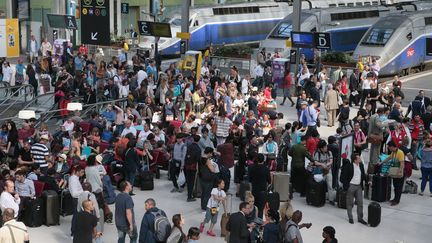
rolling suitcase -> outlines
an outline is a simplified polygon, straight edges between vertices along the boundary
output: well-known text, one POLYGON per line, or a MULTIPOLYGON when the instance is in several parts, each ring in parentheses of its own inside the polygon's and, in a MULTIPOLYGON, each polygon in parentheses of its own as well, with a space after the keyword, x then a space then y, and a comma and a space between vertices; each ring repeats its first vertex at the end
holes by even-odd
POLYGON ((60 201, 61 208, 60 212, 63 217, 66 216, 72 215, 74 211, 73 204, 73 199, 68 189, 66 189, 61 192, 61 197, 60 201))
POLYGON ((251 186, 249 182, 250 181, 241 181, 239 188, 239 193, 240 199, 241 201, 245 201, 245 197, 246 191, 250 191, 251 190, 251 186))
POLYGON ((373 174, 372 185, 372 194, 371 199, 372 201, 381 202, 389 201, 391 196, 391 177, 386 176, 374 175, 373 174))
POLYGON ((343 190, 343 188, 339 188, 337 191, 336 197, 338 206, 340 208, 345 209, 347 208, 346 203, 346 201, 347 191, 343 190))
POLYGON ((268 192, 266 196, 266 203, 268 203, 269 208, 273 210, 278 211, 280 207, 280 194, 277 192, 268 192))
POLYGON ((144 171, 140 172, 140 188, 142 191, 145 190, 153 190, 154 188, 154 177, 152 172, 150 171, 144 171))
POLYGON ((325 204, 326 196, 326 191, 327 185, 325 181, 319 182, 319 183, 312 179, 309 183, 309 189, 306 194, 306 200, 307 204, 314 205, 312 206, 320 207, 324 205, 325 204))
POLYGON ((48 190, 43 192, 43 196, 42 196, 44 203, 45 221, 45 225, 48 226, 53 225, 57 225, 61 224, 59 219, 60 215, 59 213, 60 207, 59 198, 57 192, 52 190, 48 190))
POLYGON ((279 193, 281 202, 282 201, 286 201, 290 200, 291 196, 290 187, 289 188, 290 182, 290 174, 287 172, 276 172, 274 173, 273 174, 273 191, 279 193))
POLYGON ((380 204, 375 202, 371 202, 368 206, 368 222, 371 227, 375 227, 379 225, 381 220, 381 209, 380 204))
POLYGON ((36 199, 31 199, 27 201, 26 206, 26 208, 24 212, 23 222, 26 226, 31 227, 40 227, 43 223, 44 219, 43 208, 43 200, 40 198, 34 198, 36 199))

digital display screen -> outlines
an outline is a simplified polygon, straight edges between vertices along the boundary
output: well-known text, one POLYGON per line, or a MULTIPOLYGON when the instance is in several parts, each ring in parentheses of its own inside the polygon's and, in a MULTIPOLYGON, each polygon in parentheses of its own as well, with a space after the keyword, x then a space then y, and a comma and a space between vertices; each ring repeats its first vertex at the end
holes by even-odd
POLYGON ((171 33, 170 24, 166 23, 152 23, 152 25, 153 35, 157 37, 163 37, 170 38, 172 37, 171 33))
POLYGON ((310 48, 314 47, 314 37, 313 33, 301 32, 291 32, 291 37, 292 45, 293 47, 306 48, 310 48))

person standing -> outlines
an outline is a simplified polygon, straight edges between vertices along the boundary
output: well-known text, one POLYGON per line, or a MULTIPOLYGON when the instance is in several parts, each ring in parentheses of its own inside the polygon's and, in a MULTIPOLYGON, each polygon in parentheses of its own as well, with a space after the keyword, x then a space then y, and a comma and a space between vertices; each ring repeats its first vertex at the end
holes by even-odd
POLYGON ((315 160, 307 150, 305 146, 307 138, 306 136, 301 136, 301 142, 291 147, 288 153, 288 155, 292 157, 291 170, 291 179, 293 187, 297 193, 298 191, 301 197, 304 197, 306 192, 305 182, 307 181, 308 174, 304 167, 306 158, 312 163, 315 160))
POLYGON ((201 157, 201 150, 198 144, 200 140, 200 136, 198 135, 192 135, 193 141, 187 148, 186 156, 185 161, 184 171, 186 179, 187 187, 187 202, 197 201, 196 200, 193 196, 193 192, 195 183, 197 168, 198 162, 200 161, 201 157))
POLYGON ((324 98, 324 102, 325 108, 327 112, 328 127, 333 127, 335 124, 336 116, 338 108, 339 110, 338 99, 338 93, 337 91, 333 89, 333 85, 328 83, 327 87, 328 89, 326 97, 324 98))
POLYGON ((172 154, 172 158, 173 158, 170 163, 169 174, 172 181, 174 187, 171 191, 172 193, 175 192, 182 192, 184 187, 184 185, 178 185, 177 180, 178 177, 180 173, 180 171, 184 169, 185 160, 187 147, 184 143, 183 138, 180 134, 176 134, 176 142, 174 146, 172 154))
POLYGON ((350 225, 354 223, 352 212, 353 205, 355 200, 357 204, 357 212, 358 222, 367 225, 363 218, 363 185, 366 180, 366 176, 363 163, 362 163, 360 154, 355 153, 352 157, 352 164, 348 159, 344 159, 344 163, 342 167, 340 180, 343 185, 343 189, 347 192, 346 201, 348 218, 350 225))
POLYGON ((216 178, 215 169, 212 163, 211 159, 213 155, 213 148, 208 147, 204 149, 204 154, 201 158, 198 167, 199 174, 198 172, 201 188, 201 210, 206 211, 207 209, 206 204, 207 206, 209 200, 211 196, 212 189, 216 178))
POLYGON ((425 141, 425 146, 421 151, 421 158, 422 156, 421 163, 421 172, 422 178, 420 190, 419 195, 423 196, 426 186, 427 182, 429 182, 429 188, 431 198, 432 196, 432 140, 429 139, 425 141))
POLYGON ((258 209, 258 217, 263 218, 263 212, 265 199, 263 198, 264 194, 262 192, 267 191, 268 185, 271 184, 271 178, 270 171, 264 163, 265 161, 265 156, 262 154, 258 154, 255 158, 254 164, 250 166, 248 170, 249 174, 249 180, 252 185, 252 193, 255 198, 255 204, 258 209))
POLYGON ((286 98, 288 98, 291 102, 291 106, 292 108, 295 104, 292 99, 292 76, 289 70, 286 70, 286 72, 285 76, 283 80, 283 83, 281 87, 283 90, 283 100, 281 104, 279 105, 283 106, 285 102, 286 98))
POLYGON ((362 109, 364 104, 365 104, 366 99, 368 98, 371 91, 371 86, 373 74, 371 73, 367 73, 366 76, 366 78, 362 80, 361 85, 362 92, 361 103, 359 109, 362 109))
POLYGON ((391 206, 395 206, 399 204, 401 196, 403 189, 404 179, 405 157, 405 155, 402 150, 397 147, 399 146, 395 144, 394 141, 390 141, 387 145, 391 153, 386 159, 381 162, 382 164, 387 163, 391 163, 392 168, 393 167, 397 167, 399 172, 395 175, 391 175, 393 183, 394 191, 394 199, 390 200, 391 206))
POLYGON ((183 232, 183 226, 185 225, 185 221, 183 215, 179 214, 175 214, 172 218, 173 225, 170 236, 168 238, 166 242, 169 243, 182 243, 186 242, 186 236, 183 232))
MULTIPOLYGON (((166 217, 166 213, 162 210, 156 207, 156 203, 154 199, 150 198, 145 201, 145 207, 146 211, 142 219, 140 228, 139 239, 139 243, 154 243, 158 242, 156 236, 155 222, 158 218, 158 227, 166 226, 166 223, 168 223, 168 227, 170 225, 168 220, 166 217), (160 217, 164 217, 163 219, 160 217)), ((169 237, 167 234, 165 240, 169 237)))
POLYGON ((84 170, 80 165, 76 166, 72 169, 72 174, 69 178, 68 185, 71 196, 72 196, 73 212, 71 227, 71 236, 75 235, 74 234, 75 228, 75 222, 77 213, 78 203, 78 199, 82 192, 84 191, 80 182, 80 176, 81 178, 84 174, 84 170))
POLYGON ((224 190, 223 191, 225 184, 224 180, 220 179, 219 179, 217 183, 217 187, 213 188, 211 192, 211 196, 207 204, 206 213, 204 221, 200 223, 200 230, 201 234, 204 230, 206 222, 207 223, 211 221, 210 227, 208 231, 207 230, 207 235, 215 237, 216 235, 213 231, 214 226, 217 222, 219 207, 222 202, 222 204, 224 208, 224 212, 226 208, 225 202, 226 198, 226 194, 224 190))
POLYGON ((8 61, 4 61, 2 67, 2 71, 3 75, 2 80, 4 82, 6 82, 10 84, 12 80, 13 72, 12 68, 11 68, 9 63, 8 61))
POLYGON ((383 121, 385 117, 385 112, 384 108, 380 107, 379 109, 378 107, 376 114, 372 115, 369 120, 368 137, 370 140, 371 145, 370 150, 370 155, 368 167, 368 171, 367 169, 368 174, 372 174, 374 169, 373 169, 375 165, 379 160, 379 156, 381 151, 381 144, 383 140, 383 121))
POLYGON ((33 59, 37 59, 38 55, 39 45, 34 35, 32 35, 30 40, 28 44, 28 51, 30 55, 30 62, 33 63, 36 61, 33 59))
POLYGON ((3 213, 9 208, 13 210, 14 214, 13 218, 17 218, 19 211, 19 206, 21 202, 21 201, 20 197, 18 193, 15 193, 15 189, 14 182, 11 180, 6 180, 4 184, 3 192, 1 193, 0 198, 0 208, 3 213))
POLYGON ((31 150, 31 155, 34 162, 34 163, 39 164, 40 168, 42 174, 46 175, 48 167, 48 163, 50 160, 50 155, 49 150, 46 144, 49 142, 49 137, 47 134, 43 134, 40 138, 40 139, 39 143, 36 143, 32 145, 31 150))
POLYGON ((48 56, 48 52, 52 52, 52 47, 51 43, 46 39, 48 38, 44 38, 44 39, 41 45, 41 49, 42 55, 43 57, 47 57, 48 56))
POLYGON ((16 221, 15 217, 15 213, 13 209, 11 208, 6 208, 3 212, 2 216, 4 224, 2 228, 0 228, 0 243, 22 242, 27 243, 29 242, 29 235, 27 231, 27 229, 23 222, 16 221))
POLYGON ((118 234, 118 243, 125 243, 126 235, 129 235, 130 241, 132 243, 136 243, 138 237, 137 233, 137 229, 135 221, 134 204, 132 197, 129 195, 132 190, 132 185, 127 181, 122 181, 119 188, 121 192, 116 196, 115 205, 115 222, 118 234))
MULTIPOLYGON (((134 183, 138 167, 140 166, 140 160, 138 155, 136 151, 135 152, 136 141, 133 139, 127 142, 127 149, 125 152, 125 164, 124 162, 125 179, 132 185, 134 185, 134 183)), ((132 186, 130 193, 131 196, 135 195, 133 192, 133 188, 132 186)))
POLYGON ((349 106, 352 107, 353 101, 355 105, 358 106, 360 95, 360 91, 359 93, 360 88, 359 79, 359 70, 357 69, 355 69, 353 73, 351 75, 349 79, 349 87, 350 93, 349 102, 349 106))
POLYGON ((314 154, 314 160, 318 162, 314 163, 316 167, 314 170, 314 174, 322 174, 323 177, 327 184, 328 197, 330 205, 335 205, 334 201, 336 196, 336 193, 333 187, 333 178, 332 171, 333 161, 333 157, 332 153, 328 150, 327 143, 325 140, 320 140, 318 143, 316 152, 314 154))
MULTIPOLYGON (((245 214, 249 213, 250 209, 250 205, 246 202, 242 202, 239 206, 240 211, 231 215, 230 215, 226 228, 230 233, 229 238, 229 242, 242 243, 247 243, 249 242, 250 234, 250 229, 248 229, 248 226, 246 220, 245 214)), ((251 229, 253 228, 252 226, 251 229)))
POLYGON ((296 243, 303 243, 302 237, 301 234, 300 229, 305 227, 308 229, 313 225, 310 223, 306 223, 300 224, 300 223, 302 219, 302 212, 298 210, 293 213, 291 220, 288 221, 285 226, 285 230, 284 237, 286 241, 296 243))
POLYGON ((76 223, 75 229, 76 229, 73 240, 73 243, 92 243, 94 238, 98 238, 102 236, 102 232, 98 232, 96 228, 98 221, 97 217, 91 213, 95 210, 92 200, 85 200, 82 204, 83 211, 79 212, 77 215, 75 223, 76 223))

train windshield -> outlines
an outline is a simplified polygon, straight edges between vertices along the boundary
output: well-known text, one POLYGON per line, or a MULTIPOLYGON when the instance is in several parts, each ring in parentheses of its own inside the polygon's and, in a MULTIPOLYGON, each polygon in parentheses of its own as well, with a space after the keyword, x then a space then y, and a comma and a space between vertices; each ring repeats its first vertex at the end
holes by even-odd
POLYGON ((365 37, 362 42, 362 44, 371 45, 380 45, 384 46, 390 38, 392 35, 394 31, 394 29, 376 28, 374 28, 370 30, 365 37))
POLYGON ((279 38, 290 38, 292 27, 291 21, 286 21, 288 22, 280 22, 276 28, 273 31, 270 36, 272 37, 279 38))

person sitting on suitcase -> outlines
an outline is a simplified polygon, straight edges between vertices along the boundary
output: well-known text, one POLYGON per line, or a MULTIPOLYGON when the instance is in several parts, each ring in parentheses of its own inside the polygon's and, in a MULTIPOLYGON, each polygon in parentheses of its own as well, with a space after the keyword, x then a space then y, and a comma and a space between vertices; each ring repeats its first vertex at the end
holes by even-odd
POLYGON ((348 192, 347 193, 346 201, 348 218, 349 218, 349 223, 353 224, 354 222, 352 213, 352 209, 354 204, 354 197, 357 204, 357 212, 358 222, 359 222, 367 226, 367 222, 363 218, 363 185, 366 180, 366 176, 363 163, 360 155, 355 153, 352 157, 352 163, 349 163, 345 158, 341 172, 340 180, 343 185, 343 189, 348 192))
POLYGON ((331 170, 333 162, 333 158, 332 154, 329 150, 328 152, 327 142, 324 140, 320 140, 318 143, 317 150, 314 155, 314 159, 315 159, 314 165, 316 166, 313 172, 315 175, 320 174, 322 175, 327 184, 328 197, 330 205, 335 205, 334 201, 335 199, 335 190, 333 189, 332 182, 333 180, 331 170))

